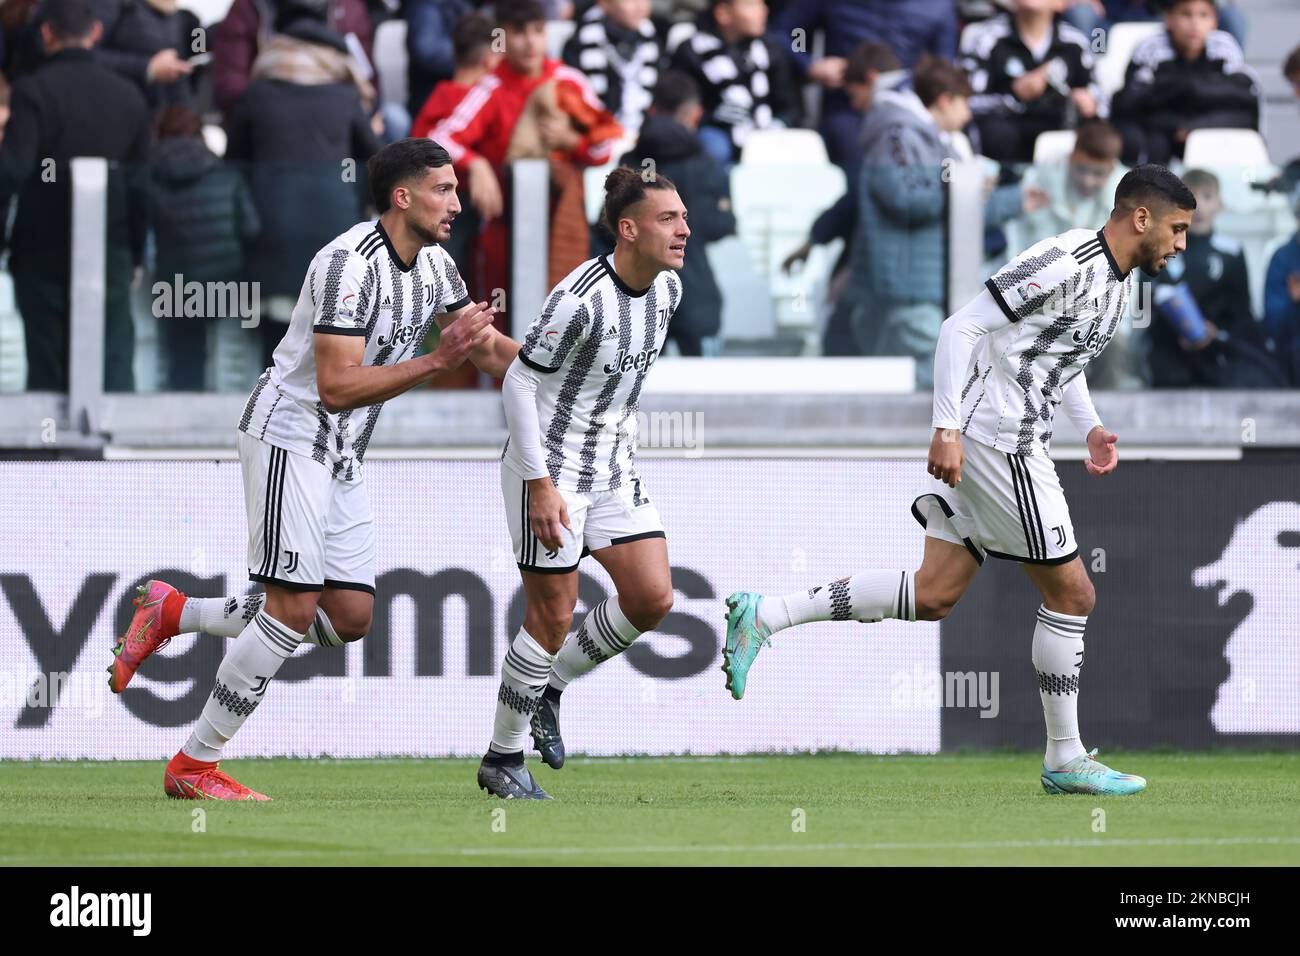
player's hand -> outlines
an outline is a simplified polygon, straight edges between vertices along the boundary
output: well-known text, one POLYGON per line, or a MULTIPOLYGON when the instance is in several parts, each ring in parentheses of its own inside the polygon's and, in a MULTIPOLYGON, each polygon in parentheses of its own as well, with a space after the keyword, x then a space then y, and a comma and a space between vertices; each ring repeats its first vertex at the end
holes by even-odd
POLYGON ((557 551, 565 544, 561 528, 571 531, 567 507, 562 496, 548 477, 528 480, 528 515, 530 527, 533 533, 548 551, 557 551))
POLYGON ((1084 461, 1085 467, 1089 474, 1095 476, 1107 475, 1116 469, 1118 462, 1118 454, 1115 446, 1117 435, 1109 432, 1102 426, 1096 426, 1088 433, 1087 440, 1089 458, 1084 461))
POLYGON ((789 254, 782 262, 781 267, 783 273, 789 275, 796 264, 801 265, 804 263, 810 254, 812 247, 810 243, 806 242, 789 254))
POLYGON ((465 361, 471 351, 488 341, 492 333, 489 327, 495 316, 495 311, 485 302, 471 304, 462 309, 456 319, 442 328, 437 349, 432 354, 440 367, 440 372, 457 368, 465 361))
POLYGON ((468 185, 472 203, 485 223, 501 215, 504 207, 501 191, 495 172, 488 161, 482 157, 477 157, 468 166, 468 185))
POLYGON ((931 444, 928 457, 928 471, 934 478, 954 488, 960 482, 964 459, 960 433, 957 429, 936 429, 931 444))

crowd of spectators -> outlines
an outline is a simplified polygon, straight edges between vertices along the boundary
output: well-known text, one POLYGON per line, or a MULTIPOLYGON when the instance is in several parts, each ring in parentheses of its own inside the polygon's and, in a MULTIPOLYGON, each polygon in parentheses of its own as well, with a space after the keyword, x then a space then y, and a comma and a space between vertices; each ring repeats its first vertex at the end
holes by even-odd
MULTIPOLYGON (((0 195, 15 296, 26 330, 29 389, 67 389, 70 177, 56 172, 74 155, 116 160, 110 185, 105 374, 109 389, 132 389, 131 276, 258 282, 266 315, 260 345, 266 358, 281 336, 306 263, 320 246, 367 214, 364 163, 385 141, 431 135, 452 155, 465 203, 450 248, 474 294, 485 299, 508 286, 510 162, 543 158, 551 171, 547 270, 553 282, 609 243, 587 221, 583 171, 613 162, 660 170, 680 185, 694 231, 684 302, 669 333, 683 355, 716 353, 726 287, 712 274, 704 247, 736 232, 727 176, 756 130, 802 126, 816 129, 848 182, 845 196, 818 217, 805 245, 789 254, 787 269, 836 237, 845 243, 831 283, 823 353, 913 355, 925 388, 938 327, 946 314, 946 165, 978 159, 988 165, 985 251, 991 262, 1052 233, 1103 222, 1126 163, 1179 163, 1190 132, 1203 127, 1259 128, 1260 86, 1241 49, 1248 24, 1234 7, 1208 0, 497 0, 234 0, 222 21, 205 29, 174 0, 8 0, 0 10, 0 195), (1098 32, 1119 21, 1152 19, 1164 26, 1136 46, 1121 89, 1110 97, 1097 82, 1098 32), (405 20, 406 99, 385 95, 375 58, 378 29, 392 18, 405 20), (1074 147, 1062 163, 1031 165, 1040 133, 1073 129, 1074 147), (573 21, 559 58, 548 56, 548 21, 573 21)), ((1158 317, 1151 335, 1120 335, 1091 374, 1102 387, 1300 384, 1300 242, 1292 236, 1268 262, 1264 315, 1251 314, 1245 259, 1231 237, 1214 232, 1220 190, 1212 174, 1194 170, 1187 181, 1202 199, 1183 268, 1160 279, 1162 310, 1199 308, 1206 334, 1190 342, 1158 317)), ((161 323, 166 388, 203 389, 210 322, 161 323)), ((1299 50, 1283 68, 1300 97, 1299 50)), ((1297 188, 1300 165, 1291 164, 1280 187, 1297 188)))

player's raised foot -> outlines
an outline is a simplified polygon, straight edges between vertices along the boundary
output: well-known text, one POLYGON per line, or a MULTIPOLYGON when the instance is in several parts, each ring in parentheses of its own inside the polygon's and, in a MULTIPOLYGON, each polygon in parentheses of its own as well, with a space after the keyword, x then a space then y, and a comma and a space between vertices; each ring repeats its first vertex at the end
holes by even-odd
POLYGON ((539 785, 524 765, 508 766, 483 762, 478 769, 477 780, 479 787, 492 795, 503 799, 538 800, 553 800, 552 796, 539 785))
POLYGON ((565 763, 565 749, 559 726, 559 703, 544 696, 539 701, 538 709, 531 718, 530 729, 535 748, 539 753, 546 764, 553 769, 560 769, 565 763))
POLYGON ((1134 794, 1146 789, 1146 781, 1143 777, 1121 773, 1110 768, 1096 759, 1097 749, 1076 757, 1059 770, 1051 771, 1044 765, 1041 776, 1041 781, 1044 791, 1053 795, 1078 793, 1098 795, 1119 796, 1134 794))
POLYGON ((166 766, 164 777, 164 790, 169 797, 180 799, 203 799, 241 801, 271 801, 270 797, 255 791, 241 784, 219 769, 219 762, 209 762, 199 761, 179 751, 166 766))
POLYGON ((115 693, 122 693, 143 661, 160 648, 166 645, 178 632, 180 610, 186 598, 183 593, 162 581, 151 580, 137 588, 138 595, 132 602, 136 609, 124 634, 113 647, 114 660, 108 668, 110 689, 115 693))
POLYGON ((723 651, 722 669, 727 677, 726 688, 730 690, 734 699, 739 700, 744 696, 748 671, 761 648, 771 644, 765 629, 758 624, 756 617, 762 596, 752 592, 735 592, 726 601, 727 610, 726 617, 727 625, 723 651))

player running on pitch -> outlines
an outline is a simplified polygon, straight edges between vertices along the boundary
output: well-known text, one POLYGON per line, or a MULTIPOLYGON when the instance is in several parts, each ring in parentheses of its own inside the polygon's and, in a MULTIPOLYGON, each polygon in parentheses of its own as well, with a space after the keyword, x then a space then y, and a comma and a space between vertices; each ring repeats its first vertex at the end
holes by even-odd
POLYGON ((987 555, 1020 562, 1044 598, 1036 616, 1032 652, 1048 734, 1041 784, 1048 793, 1132 794, 1146 788, 1145 779, 1111 770, 1083 748, 1078 728, 1077 704, 1087 616, 1094 607, 1094 588, 1078 555, 1069 511, 1048 451, 1057 404, 1087 438, 1089 475, 1106 475, 1117 467, 1116 437, 1103 427, 1092 404, 1082 370, 1109 342, 1128 307, 1133 267, 1154 276, 1182 249, 1196 200, 1188 188, 1166 168, 1147 164, 1130 171, 1117 186, 1112 216, 1101 230, 1075 229, 1035 244, 992 276, 979 296, 944 322, 935 354, 933 416, 928 472, 945 486, 915 498, 911 512, 926 529, 924 556, 918 571, 871 570, 779 598, 741 591, 730 596, 723 668, 733 697, 741 699, 754 657, 778 630, 813 621, 942 620, 959 600, 987 555))
POLYGON ((264 585, 265 595, 192 600, 159 580, 143 586, 131 624, 115 648, 109 687, 120 694, 144 659, 178 633, 197 631, 235 638, 218 669, 214 689, 188 741, 166 766, 163 785, 169 796, 192 799, 266 800, 218 769, 223 747, 256 708, 279 668, 301 642, 335 647, 363 637, 370 627, 374 598, 376 540, 361 463, 384 402, 469 359, 489 375, 503 376, 519 345, 492 329, 493 309, 470 301, 452 258, 441 247, 460 208, 450 156, 429 139, 404 139, 382 149, 367 165, 378 219, 357 224, 320 250, 312 261, 285 336, 253 390, 237 427, 247 513, 249 578, 264 585), (443 330, 437 350, 413 356, 435 319, 443 330))
POLYGON ((510 433, 502 459, 502 487, 513 548, 523 581, 527 604, 524 622, 504 659, 493 733, 477 777, 480 787, 501 798, 550 799, 524 765, 524 743, 530 732, 546 764, 558 770, 566 758, 558 720, 561 694, 571 681, 625 650, 641 634, 656 627, 671 607, 673 595, 664 529, 635 468, 638 401, 645 378, 662 347, 668 323, 681 299, 680 270, 689 233, 686 211, 673 183, 662 175, 648 182, 630 168, 617 168, 606 177, 602 221, 616 238, 614 254, 586 260, 555 287, 506 375, 502 394, 510 433), (617 595, 591 608, 573 639, 566 641, 577 600, 579 560, 589 552, 611 575, 617 595))

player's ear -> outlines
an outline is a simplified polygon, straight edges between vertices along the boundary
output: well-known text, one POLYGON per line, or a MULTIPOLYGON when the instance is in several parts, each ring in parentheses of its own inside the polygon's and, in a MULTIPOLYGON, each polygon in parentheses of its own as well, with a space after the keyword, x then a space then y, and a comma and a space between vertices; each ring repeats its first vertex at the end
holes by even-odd
POLYGON ((1145 233, 1150 225, 1150 212, 1148 208, 1144 206, 1137 206, 1132 215, 1132 219, 1135 230, 1139 233, 1145 233))

